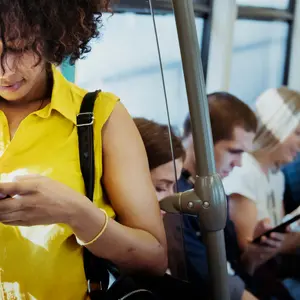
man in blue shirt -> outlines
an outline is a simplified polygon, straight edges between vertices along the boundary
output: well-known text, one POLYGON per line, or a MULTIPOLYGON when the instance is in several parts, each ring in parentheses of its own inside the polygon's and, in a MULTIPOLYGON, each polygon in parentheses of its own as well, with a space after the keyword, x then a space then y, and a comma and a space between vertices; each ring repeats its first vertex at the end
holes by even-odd
MULTIPOLYGON (((223 178, 229 174, 235 166, 240 166, 242 153, 251 151, 254 138, 257 126, 256 116, 249 107, 236 97, 228 93, 223 92, 219 92, 208 95, 209 109, 213 138, 216 169, 220 176, 223 178)), ((231 276, 229 282, 230 287, 231 299, 255 299, 251 294, 246 291, 244 282, 246 282, 248 288, 255 292, 260 283, 254 281, 253 277, 249 275, 253 269, 266 261, 260 259, 260 255, 254 255, 253 249, 245 254, 240 251, 237 241, 234 225, 228 217, 224 232, 225 236, 227 258, 228 264, 228 272, 231 276)), ((196 283, 200 280, 209 280, 205 245, 204 247, 197 217, 185 217, 183 219, 183 234, 185 246, 187 269, 188 277, 190 281, 196 283)), ((188 116, 184 125, 184 132, 183 141, 186 151, 186 158, 184 164, 184 170, 178 184, 180 192, 193 188, 196 169, 193 141, 190 118, 188 116)), ((268 229, 262 226, 257 233, 262 233, 268 229)), ((284 295, 284 299, 290 299, 288 293, 284 295)), ((280 293, 285 292, 280 289, 280 293)), ((266 248, 261 246, 252 246, 259 247, 266 248)))

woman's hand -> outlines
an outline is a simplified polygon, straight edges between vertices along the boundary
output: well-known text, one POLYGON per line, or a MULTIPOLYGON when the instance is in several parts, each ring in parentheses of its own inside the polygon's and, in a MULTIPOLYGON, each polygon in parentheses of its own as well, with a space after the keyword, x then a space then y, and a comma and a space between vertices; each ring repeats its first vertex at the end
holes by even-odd
MULTIPOLYGON (((284 243, 287 234, 278 233, 274 232, 269 237, 263 236, 261 239, 260 244, 256 244, 252 243, 252 240, 249 240, 248 244, 244 251, 242 256, 242 260, 245 266, 245 267, 249 274, 253 274, 256 268, 275 256, 280 252, 284 243)), ((259 221, 256 226, 254 232, 254 238, 261 235, 272 228, 270 224, 270 219, 264 219, 259 221)))
POLYGON ((23 226, 44 225, 62 223, 68 224, 71 216, 71 212, 78 208, 84 202, 89 203, 90 201, 82 195, 76 192, 67 186, 59 182, 43 176, 36 175, 17 176, 14 181, 10 182, 0 183, 0 193, 2 200, 0 200, 0 222, 8 225, 23 226), (10 197, 6 198, 7 194, 10 197))
MULTIPOLYGON (((164 274, 167 267, 167 256, 166 237, 158 203, 149 170, 149 166, 143 141, 132 119, 124 107, 119 103, 115 107, 101 132, 103 149, 100 150, 103 158, 103 171, 102 181, 98 184, 103 184, 109 200, 118 218, 118 223, 110 218, 102 235, 94 242, 86 247, 95 255, 111 261, 122 269, 147 272, 160 275, 164 274)), ((82 241, 87 242, 93 240, 102 229, 105 223, 105 214, 100 210, 89 199, 60 183, 41 176, 26 176, 17 178, 14 182, 6 183, 0 183, 0 194, 13 196, 12 198, 0 200, 0 221, 6 224, 27 226, 60 223, 68 224, 77 238, 82 241)))
MULTIPOLYGON (((291 232, 290 231, 289 226, 286 230, 286 233, 281 233, 273 232, 269 237, 263 236, 262 237, 259 244, 255 244, 250 240, 242 256, 242 260, 249 274, 252 274, 255 270, 255 269, 275 256, 280 253, 292 251, 296 249, 299 245, 300 239, 300 234, 291 232)), ((269 219, 263 219, 257 223, 255 230, 254 237, 260 236, 265 232, 272 229, 269 219)))
POLYGON ((300 233, 298 232, 287 232, 289 233, 284 234, 285 238, 282 244, 280 251, 280 253, 286 253, 284 254, 292 253, 299 248, 300 244, 300 233))
MULTIPOLYGON (((269 246, 275 250, 276 248, 277 253, 284 253, 291 252, 297 249, 300 245, 300 233, 298 232, 292 232, 290 226, 288 226, 285 233, 281 233, 273 232, 270 236, 269 238, 268 238, 264 236, 261 238, 260 244, 265 246, 269 246)), ((258 223, 255 229, 254 233, 254 237, 260 236, 261 235, 265 232, 273 228, 270 224, 270 219, 264 219, 259 222, 258 223)))
POLYGON ((242 255, 242 261, 246 270, 249 274, 253 274, 258 267, 277 255, 280 251, 282 243, 284 239, 284 234, 276 234, 276 238, 275 236, 268 238, 266 238, 263 240, 269 244, 260 243, 262 244, 255 244, 250 241, 248 245, 242 255))

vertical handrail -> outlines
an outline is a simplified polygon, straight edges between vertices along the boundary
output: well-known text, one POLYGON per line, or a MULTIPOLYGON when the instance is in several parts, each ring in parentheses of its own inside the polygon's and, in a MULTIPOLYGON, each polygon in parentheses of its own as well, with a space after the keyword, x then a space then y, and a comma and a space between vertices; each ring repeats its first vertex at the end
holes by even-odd
POLYGON ((200 203, 198 214, 201 229, 207 249, 208 264, 210 275, 213 300, 230 300, 229 296, 227 268, 225 248, 224 234, 223 230, 226 222, 227 208, 227 203, 225 194, 220 177, 216 174, 211 127, 203 71, 193 8, 193 0, 172 0, 173 4, 178 35, 180 47, 191 120, 196 162, 196 179, 194 191, 199 200, 194 202, 200 203))
POLYGON ((195 152, 196 160, 196 168, 198 176, 205 176, 215 174, 215 167, 212 137, 206 93, 204 76, 202 67, 201 56, 197 34, 192 0, 184 0, 186 1, 175 0, 173 3, 176 23, 180 47, 183 67, 191 117, 192 118, 191 123, 193 131, 195 150, 201 150, 195 152))

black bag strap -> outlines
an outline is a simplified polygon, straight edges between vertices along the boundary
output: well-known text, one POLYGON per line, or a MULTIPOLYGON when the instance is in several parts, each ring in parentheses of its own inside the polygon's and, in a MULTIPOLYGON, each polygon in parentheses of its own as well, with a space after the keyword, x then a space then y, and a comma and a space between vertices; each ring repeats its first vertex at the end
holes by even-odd
MULTIPOLYGON (((87 93, 83 99, 81 106, 80 112, 77 116, 77 124, 79 148, 81 170, 83 177, 86 191, 86 195, 92 202, 94 193, 95 175, 94 150, 94 130, 93 126, 94 122, 94 106, 97 96, 100 91, 94 91, 96 92, 87 93)), ((84 266, 88 287, 88 293, 91 299, 98 299, 107 291, 109 280, 109 275, 106 262, 102 259, 100 259, 95 256, 84 247, 84 266)))
POLYGON ((96 91, 91 93, 87 93, 83 99, 81 106, 80 112, 77 116, 77 127, 78 133, 79 149, 81 170, 83 177, 85 185, 86 192, 86 196, 92 201, 93 201, 95 173, 94 168, 94 131, 93 133, 94 115, 93 111, 94 109, 94 105, 99 91, 96 91))

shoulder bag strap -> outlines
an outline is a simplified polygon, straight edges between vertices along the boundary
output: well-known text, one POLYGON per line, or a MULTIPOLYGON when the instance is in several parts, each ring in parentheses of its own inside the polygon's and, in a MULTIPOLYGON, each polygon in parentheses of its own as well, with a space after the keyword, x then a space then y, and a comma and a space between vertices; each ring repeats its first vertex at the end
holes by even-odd
MULTIPOLYGON (((87 93, 83 99, 81 106, 80 112, 77 116, 77 124, 79 148, 81 170, 85 185, 86 195, 92 202, 93 200, 95 177, 94 147, 94 130, 93 126, 94 122, 94 106, 97 96, 100 91, 94 91, 96 92, 87 93)), ((109 276, 105 260, 96 257, 84 247, 84 266, 88 287, 88 293, 91 299, 99 299, 102 294, 106 292, 109 280, 109 276)))
POLYGON ((81 169, 85 185, 86 192, 86 196, 92 201, 93 201, 95 173, 94 168, 94 134, 93 130, 94 116, 93 109, 94 111, 94 105, 99 91, 96 91, 91 93, 87 93, 82 102, 80 112, 77 116, 77 124, 79 147, 80 161, 81 169))

